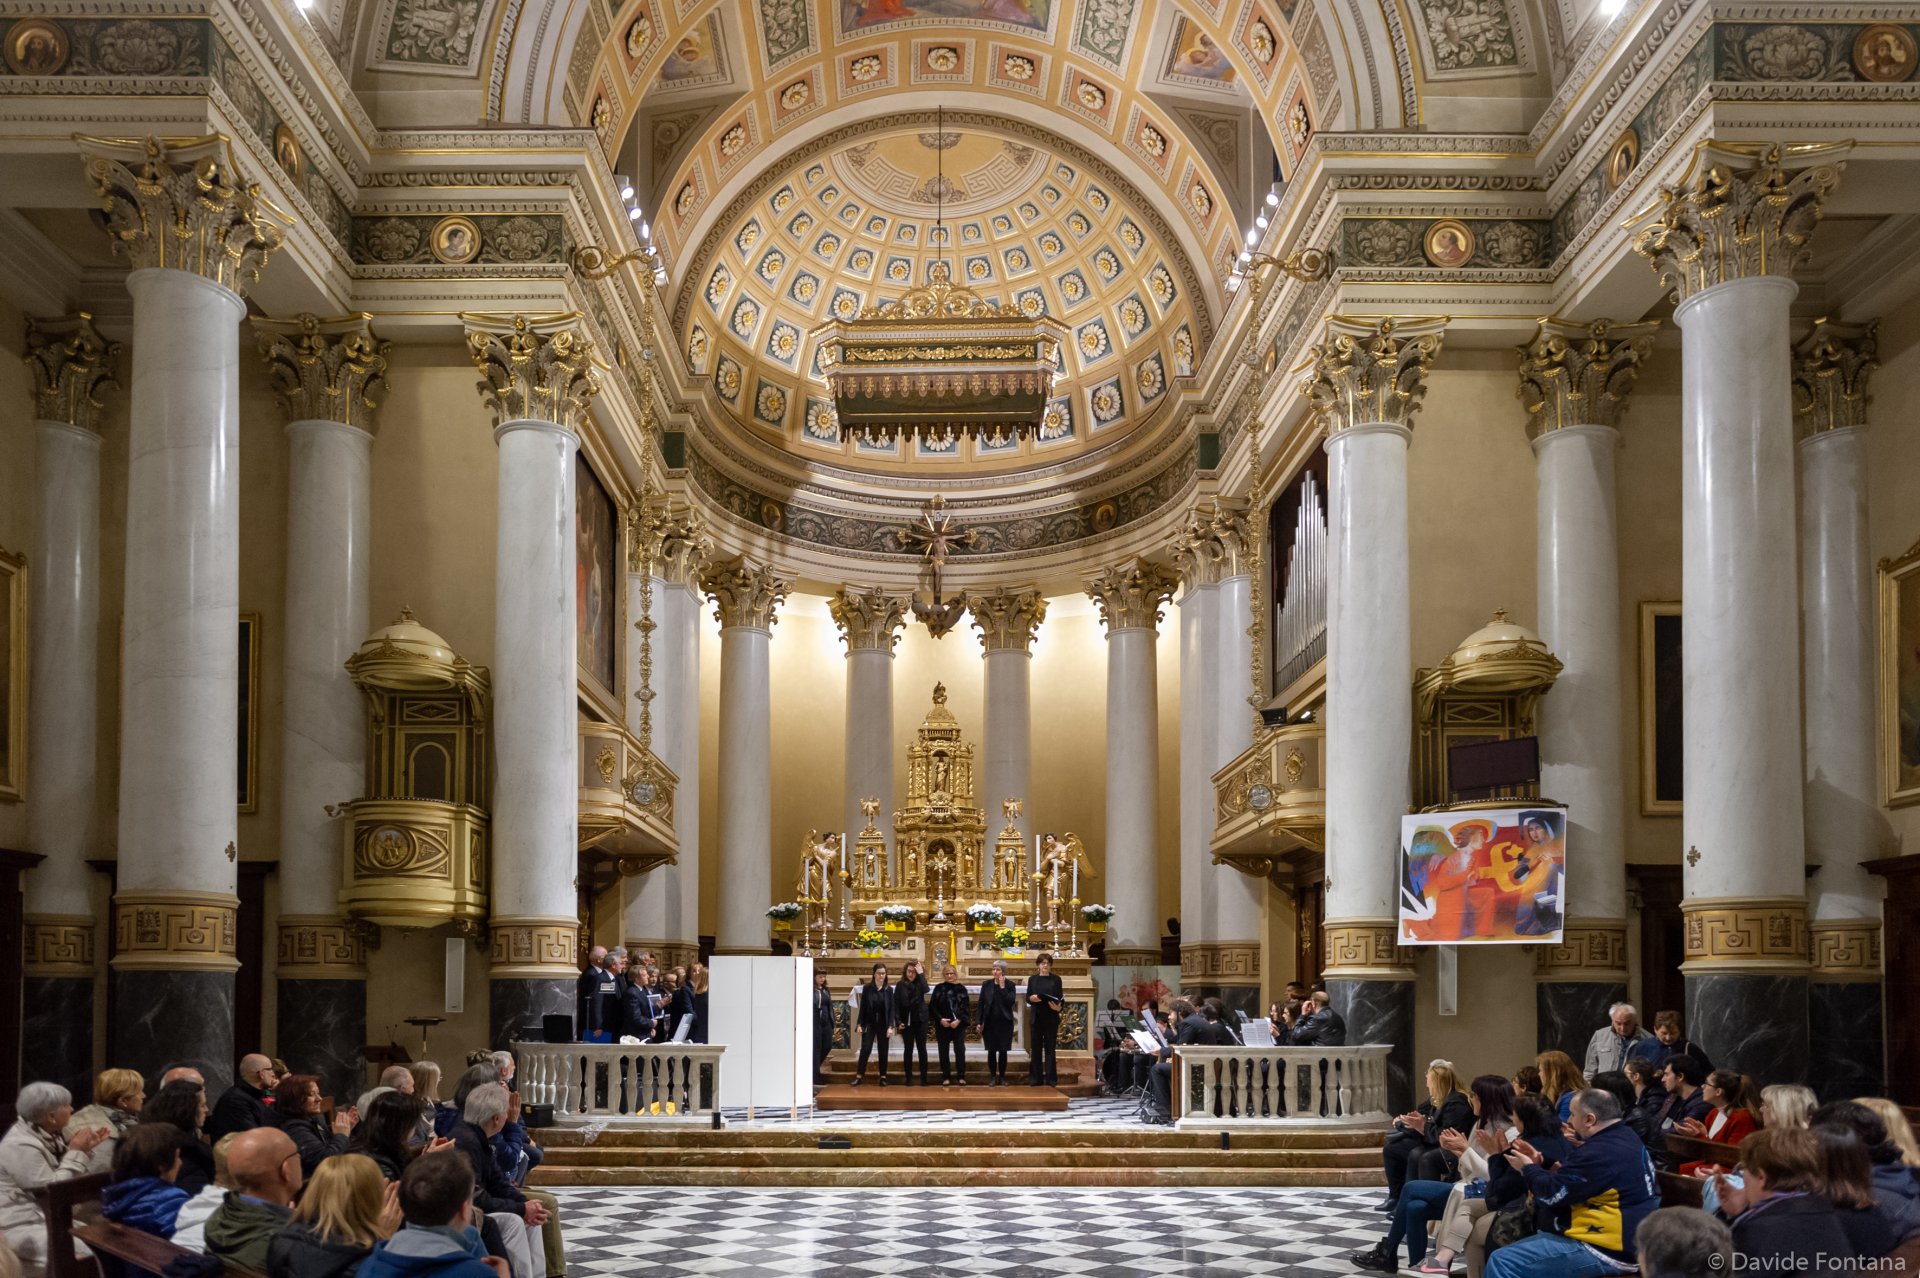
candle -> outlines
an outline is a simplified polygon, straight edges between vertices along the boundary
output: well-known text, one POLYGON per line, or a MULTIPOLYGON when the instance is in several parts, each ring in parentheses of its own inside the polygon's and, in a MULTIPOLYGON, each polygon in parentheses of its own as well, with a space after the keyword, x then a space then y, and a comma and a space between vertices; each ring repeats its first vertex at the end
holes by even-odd
POLYGON ((1077 859, 1072 865, 1070 898, 1078 900, 1077 884, 1078 864, 1077 859))

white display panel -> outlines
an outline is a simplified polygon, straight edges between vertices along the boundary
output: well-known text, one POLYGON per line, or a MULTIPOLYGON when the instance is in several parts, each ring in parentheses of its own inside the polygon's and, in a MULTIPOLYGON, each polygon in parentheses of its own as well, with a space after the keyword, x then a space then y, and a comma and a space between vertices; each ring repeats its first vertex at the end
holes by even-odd
POLYGON ((811 958, 714 956, 709 967, 709 1042, 727 1045, 721 1069, 721 1105, 727 1108, 792 1109, 812 1103, 810 992, 814 978, 811 958))

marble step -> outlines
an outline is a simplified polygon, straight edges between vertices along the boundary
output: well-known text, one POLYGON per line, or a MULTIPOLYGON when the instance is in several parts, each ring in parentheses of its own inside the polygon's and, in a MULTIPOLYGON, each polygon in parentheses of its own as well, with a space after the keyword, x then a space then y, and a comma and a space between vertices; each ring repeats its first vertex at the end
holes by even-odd
MULTIPOLYGON (((1096 1128, 1008 1128, 865 1126, 851 1116, 846 1122, 800 1128, 736 1127, 721 1130, 693 1129, 603 1128, 593 1132, 573 1127, 537 1129, 534 1135, 552 1158, 572 1149, 646 1150, 650 1159, 657 1150, 683 1149, 812 1148, 826 1136, 850 1138, 857 1148, 988 1149, 1090 1149, 1219 1150, 1219 1134, 1144 1127, 1096 1128)), ((1363 1151, 1377 1162, 1383 1133, 1375 1127, 1352 1129, 1331 1127, 1233 1133, 1233 1150, 1363 1151)))
POLYGON ((871 1078, 860 1086, 830 1085, 816 1089, 813 1102, 816 1113, 823 1111, 908 1111, 943 1112, 962 1110, 982 1112, 1065 1112, 1068 1108, 1068 1095, 1057 1088, 1021 1086, 949 1088, 928 1088, 894 1085, 880 1088, 871 1078))
MULTIPOLYGON (((1003 1148, 921 1148, 897 1146, 860 1146, 853 1149, 788 1148, 695 1149, 670 1147, 648 1152, 649 1166, 768 1168, 915 1167, 932 1168, 956 1166, 1041 1168, 1102 1167, 1212 1167, 1246 1169, 1302 1169, 1381 1170, 1380 1156, 1373 1150, 1314 1150, 1098 1148, 1007 1149, 1003 1148)), ((549 1150, 541 1171, 622 1168, 636 1163, 630 1151, 615 1149, 549 1150)))
POLYGON ((997 1165, 985 1167, 838 1167, 818 1168, 648 1165, 613 1168, 541 1167, 531 1177, 535 1187, 603 1186, 608 1187, 669 1186, 802 1187, 1109 1187, 1154 1188, 1197 1187, 1249 1188, 1381 1186, 1385 1183, 1382 1169, 1306 1168, 1148 1167, 1015 1167, 997 1165))

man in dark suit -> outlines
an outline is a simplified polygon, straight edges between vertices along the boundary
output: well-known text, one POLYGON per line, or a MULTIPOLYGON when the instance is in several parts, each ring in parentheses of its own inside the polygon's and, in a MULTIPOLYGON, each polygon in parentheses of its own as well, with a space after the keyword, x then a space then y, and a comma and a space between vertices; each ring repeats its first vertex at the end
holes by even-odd
POLYGON ((1331 1008, 1328 993, 1323 990, 1314 993, 1306 1006, 1305 1014, 1297 1021, 1288 1037, 1288 1042, 1294 1045, 1311 1046, 1344 1046, 1346 1027, 1340 1015, 1331 1008))
POLYGON ((578 979, 576 990, 576 1035, 579 1041, 601 1043, 611 1042, 610 1026, 617 1009, 617 977, 607 967, 608 952, 605 947, 595 946, 590 951, 589 964, 578 979))
POLYGON ((1153 1067, 1150 1077, 1152 1104, 1159 1121, 1167 1121, 1171 1119, 1172 1065, 1173 1047, 1211 1043, 1215 1040, 1213 1027, 1186 998, 1174 1000, 1172 1013, 1179 1021, 1179 1027, 1172 1044, 1162 1049, 1160 1062, 1153 1067))
POLYGON ((879 1049, 879 1084, 884 1087, 888 1085, 887 1070, 890 1038, 899 1030, 894 988, 888 983, 888 969, 884 963, 875 963, 872 968, 872 979, 858 990, 858 1024, 861 1035, 861 1044, 853 1087, 861 1085, 871 1050, 877 1041, 879 1049))
POLYGON ((1064 995, 1062 980, 1051 972, 1051 955, 1042 952, 1036 960, 1036 972, 1027 982, 1027 1002, 1031 1010, 1029 1052, 1030 1056, 1029 1086, 1057 1086, 1056 1046, 1064 995))
POLYGON ((826 1085, 823 1066, 832 1046, 834 1031, 833 1005, 827 973, 816 973, 815 987, 812 996, 813 1067, 813 1086, 818 1087, 826 1085))
POLYGON ((956 968, 948 964, 944 969, 942 982, 934 987, 931 994, 931 1005, 937 1041, 943 1085, 966 1084, 965 1038, 970 1016, 970 993, 959 980, 956 968), (949 1045, 953 1051, 951 1073, 949 1066, 949 1045))

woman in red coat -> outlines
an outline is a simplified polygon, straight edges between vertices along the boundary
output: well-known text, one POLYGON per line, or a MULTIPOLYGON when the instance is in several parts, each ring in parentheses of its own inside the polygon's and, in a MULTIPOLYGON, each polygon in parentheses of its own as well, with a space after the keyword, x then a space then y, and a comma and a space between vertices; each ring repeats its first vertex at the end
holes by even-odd
MULTIPOLYGON (((1745 1076, 1733 1070, 1715 1070, 1710 1073, 1701 1088, 1701 1093, 1711 1108, 1707 1120, 1684 1120, 1677 1129, 1686 1135, 1736 1147, 1748 1135, 1758 1129, 1758 1123, 1748 1107, 1749 1084, 1745 1076)), ((1723 1169, 1698 1161, 1683 1163, 1679 1169, 1682 1175, 1707 1175, 1723 1169)))

